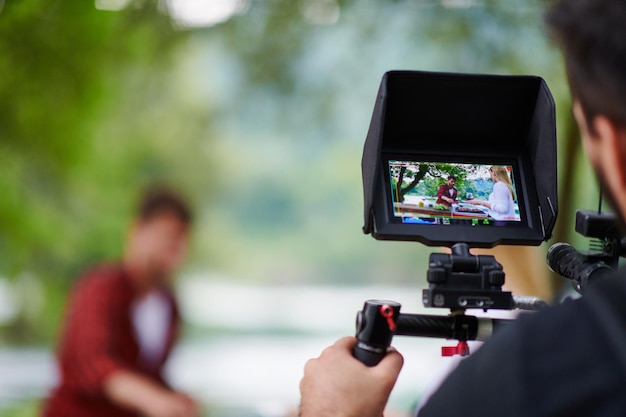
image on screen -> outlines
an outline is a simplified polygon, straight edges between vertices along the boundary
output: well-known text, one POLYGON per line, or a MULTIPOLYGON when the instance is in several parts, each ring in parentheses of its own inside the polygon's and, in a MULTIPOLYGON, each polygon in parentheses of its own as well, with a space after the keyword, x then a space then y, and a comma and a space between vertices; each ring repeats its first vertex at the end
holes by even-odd
POLYGON ((514 181, 513 165, 424 162, 395 160, 388 161, 393 208, 393 215, 404 223, 425 224, 468 224, 474 226, 500 225, 514 224, 521 221, 517 192, 514 181))

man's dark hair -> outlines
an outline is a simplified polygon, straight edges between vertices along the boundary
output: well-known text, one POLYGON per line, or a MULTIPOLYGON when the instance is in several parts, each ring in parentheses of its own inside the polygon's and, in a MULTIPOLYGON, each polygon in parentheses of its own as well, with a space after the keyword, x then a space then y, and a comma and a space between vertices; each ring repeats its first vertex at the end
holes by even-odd
POLYGON ((170 214, 174 215, 185 224, 190 224, 192 221, 192 214, 191 209, 187 201, 178 193, 173 190, 163 187, 154 187, 147 190, 143 195, 139 203, 137 214, 137 218, 141 221, 148 221, 158 215, 165 214, 170 214))
POLYGON ((551 36, 563 49, 568 77, 573 97, 581 103, 590 131, 594 134, 592 121, 594 116, 601 114, 626 127, 626 0, 555 0, 546 15, 546 23, 551 36))
POLYGON ((456 181, 457 180, 456 176, 452 175, 449 175, 447 179, 447 180, 451 180, 451 179, 456 181))

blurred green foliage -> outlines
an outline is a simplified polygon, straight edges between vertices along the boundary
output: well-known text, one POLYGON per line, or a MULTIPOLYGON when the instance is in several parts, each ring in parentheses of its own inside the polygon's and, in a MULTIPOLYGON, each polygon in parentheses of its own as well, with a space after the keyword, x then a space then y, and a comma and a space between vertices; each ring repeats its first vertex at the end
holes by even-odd
POLYGON ((155 182, 167 182, 190 192, 208 189, 206 178, 190 178, 190 170, 207 164, 209 154, 198 146, 206 132, 207 106, 186 95, 182 77, 175 72, 176 52, 188 34, 173 29, 169 17, 159 12, 153 2, 136 2, 121 12, 99 11, 89 2, 26 0, 6 2, 0 18, 0 275, 14 281, 24 280, 26 275, 34 275, 44 288, 41 297, 34 293, 18 295, 23 303, 41 305, 36 318, 21 309, 20 315, 9 328, 9 333, 25 341, 54 335, 65 292, 77 273, 90 262, 99 262, 119 255, 124 234, 138 192, 142 187, 155 182))

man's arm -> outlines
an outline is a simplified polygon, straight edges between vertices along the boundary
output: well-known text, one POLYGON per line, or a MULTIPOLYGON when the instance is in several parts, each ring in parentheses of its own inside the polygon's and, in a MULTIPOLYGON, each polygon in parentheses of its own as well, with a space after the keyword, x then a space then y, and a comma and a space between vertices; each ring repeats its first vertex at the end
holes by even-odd
POLYGON ((332 346, 323 351, 319 358, 309 360, 305 367, 304 376, 300 383, 301 401, 300 417, 381 417, 392 389, 396 381, 403 364, 403 358, 396 350, 390 350, 380 363, 374 367, 368 367, 357 360, 352 355, 352 350, 356 342, 355 337, 346 337, 338 341, 332 346))
POLYGON ((149 417, 194 417, 199 415, 196 403, 189 397, 181 393, 174 392, 159 385, 152 380, 132 371, 119 370, 114 372, 105 379, 103 389, 106 396, 115 403, 125 408, 137 411, 149 417))
POLYGON ((445 185, 441 184, 438 189, 437 194, 438 199, 440 199, 444 196, 445 192, 445 185))
POLYGON ((441 186, 440 184, 437 194, 438 200, 436 201, 442 201, 442 200, 450 204, 455 202, 456 196, 456 189, 455 191, 454 198, 450 198, 449 194, 445 191, 449 188, 447 188, 446 184, 442 184, 441 186))

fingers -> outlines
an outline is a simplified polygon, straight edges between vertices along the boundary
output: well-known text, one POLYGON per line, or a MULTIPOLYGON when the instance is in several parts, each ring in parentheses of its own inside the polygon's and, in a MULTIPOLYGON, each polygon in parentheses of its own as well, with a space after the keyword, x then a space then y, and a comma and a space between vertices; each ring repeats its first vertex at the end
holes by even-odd
MULTIPOLYGON (((349 336, 350 337, 345 337, 338 340, 332 345, 324 349, 318 359, 328 357, 343 356, 347 351, 351 355, 352 350, 356 343, 356 338, 349 336)), ((307 365, 309 364, 307 361, 307 365)))
POLYGON ((404 362, 404 358, 398 351, 393 348, 390 348, 387 353, 378 366, 385 368, 389 372, 396 374, 398 374, 402 368, 404 362))
POLYGON ((351 336, 347 336, 340 339, 332 346, 334 346, 340 349, 347 350, 352 350, 356 344, 357 339, 355 337, 351 336))
MULTIPOLYGON (((320 359, 345 360, 348 354, 352 359, 352 356, 353 349, 357 342, 356 338, 352 336, 348 336, 338 340, 332 345, 323 350, 319 358, 309 360, 305 365, 305 371, 312 368, 320 359)), ((390 348, 381 362, 384 368, 392 372, 399 373, 404 361, 403 356, 394 348, 390 348)))
POLYGON ((199 417, 199 409, 197 404, 194 399, 187 395, 183 393, 176 393, 177 400, 178 404, 177 414, 174 414, 178 417, 199 417))
POLYGON ((387 353, 380 363, 372 368, 370 371, 377 375, 377 380, 379 381, 382 391, 389 395, 395 385, 404 362, 403 356, 399 352, 392 348, 387 353))
POLYGON ((365 366, 351 355, 356 342, 356 337, 345 337, 336 341, 335 344, 325 349, 319 357, 308 361, 305 366, 303 377, 300 382, 301 404, 300 412, 302 416, 311 417, 328 415, 378 416, 382 414, 390 393, 394 386, 403 363, 403 356, 392 348, 376 367, 365 366))

